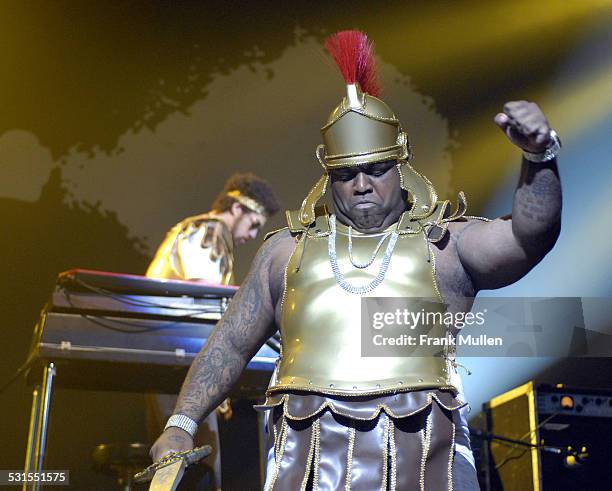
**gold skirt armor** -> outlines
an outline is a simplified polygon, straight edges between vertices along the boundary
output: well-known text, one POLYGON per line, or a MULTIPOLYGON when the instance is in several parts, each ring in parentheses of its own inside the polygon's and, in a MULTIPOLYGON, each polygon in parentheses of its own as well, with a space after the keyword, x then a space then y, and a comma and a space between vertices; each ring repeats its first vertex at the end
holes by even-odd
POLYGON ((374 397, 337 397, 299 393, 274 394, 268 397, 265 403, 256 409, 269 411, 269 446, 274 448, 273 466, 268 470, 266 491, 325 490, 351 490, 355 491, 388 490, 451 490, 455 427, 453 413, 466 404, 447 391, 429 390, 374 397))

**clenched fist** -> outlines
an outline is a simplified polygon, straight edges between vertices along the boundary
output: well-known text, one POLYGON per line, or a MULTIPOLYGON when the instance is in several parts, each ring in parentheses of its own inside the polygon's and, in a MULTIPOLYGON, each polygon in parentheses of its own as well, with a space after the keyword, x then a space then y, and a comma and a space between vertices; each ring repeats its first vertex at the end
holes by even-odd
POLYGON ((551 145, 550 127, 549 122, 537 104, 526 101, 512 101, 505 104, 502 112, 497 114, 494 119, 495 122, 506 135, 513 144, 530 153, 542 153, 551 145))

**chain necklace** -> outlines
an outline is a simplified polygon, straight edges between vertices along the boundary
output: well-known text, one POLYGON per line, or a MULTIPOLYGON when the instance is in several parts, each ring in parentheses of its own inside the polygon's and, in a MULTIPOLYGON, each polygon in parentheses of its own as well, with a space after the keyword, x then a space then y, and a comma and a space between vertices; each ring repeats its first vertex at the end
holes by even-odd
MULTIPOLYGON (((384 254, 379 272, 369 283, 361 286, 355 286, 348 282, 339 268, 336 251, 336 219, 335 215, 331 215, 329 220, 330 226, 330 234, 328 237, 328 249, 331 267, 337 282, 341 288, 350 293, 361 295, 371 292, 381 284, 384 279, 389 266, 390 261, 398 236, 397 230, 392 232, 386 249, 384 254)), ((382 239, 377 249, 382 245, 382 239)))
POLYGON ((353 227, 349 226, 348 237, 348 249, 349 259, 353 266, 359 269, 364 269, 370 266, 374 261, 384 241, 384 240, 392 233, 388 232, 382 236, 377 245, 369 261, 362 263, 357 262, 353 257, 352 252, 352 228, 353 227))

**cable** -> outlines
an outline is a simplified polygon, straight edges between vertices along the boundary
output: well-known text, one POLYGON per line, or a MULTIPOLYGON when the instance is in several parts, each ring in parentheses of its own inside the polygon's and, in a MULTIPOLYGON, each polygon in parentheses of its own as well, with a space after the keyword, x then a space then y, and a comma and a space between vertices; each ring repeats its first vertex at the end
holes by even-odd
POLYGON ((11 378, 0 387, 0 394, 3 392, 19 378, 22 374, 24 372, 31 366, 34 361, 34 358, 30 357, 15 373, 11 378))
MULTIPOLYGON (((116 300, 127 305, 142 307, 152 307, 170 310, 192 310, 187 307, 182 307, 168 306, 160 304, 155 304, 150 302, 146 302, 147 305, 138 303, 138 301, 132 301, 115 295, 111 295, 104 293, 100 293, 100 294, 116 300)), ((193 309, 193 312, 187 314, 172 316, 173 318, 180 319, 198 318, 199 315, 208 313, 217 314, 222 314, 221 309, 213 307, 202 308, 197 309, 193 309)), ((81 308, 73 303, 71 294, 69 290, 64 290, 64 294, 70 306, 79 311, 81 308)))
MULTIPOLYGON (((506 453, 501 462, 495 466, 496 471, 497 470, 510 461, 515 459, 511 457, 512 452, 514 452, 520 444, 515 443, 506 453)), ((529 437, 535 432, 539 429, 545 424, 560 413, 554 413, 545 419, 537 425, 534 429, 529 431, 520 438, 519 441, 523 441, 524 439, 529 437)), ((520 455, 515 458, 520 458, 528 450, 524 450, 520 455)), ((540 445, 536 444, 536 448, 540 448, 540 445)), ((526 441, 522 443, 527 443, 526 441)))
POLYGON ((98 316, 93 316, 86 314, 78 314, 91 322, 109 330, 129 334, 139 334, 158 331, 160 330, 177 327, 177 322, 165 324, 161 326, 139 326, 134 322, 124 322, 120 319, 113 319, 118 324, 122 324, 126 326, 139 327, 142 328, 137 330, 131 329, 124 329, 104 323, 101 319, 105 319, 104 317, 98 316))
POLYGON ((279 337, 277 332, 274 335, 267 340, 266 340, 265 344, 268 346, 274 351, 279 354, 281 353, 281 348, 280 335, 279 337))
POLYGON ((540 450, 552 452, 558 454, 562 454, 564 450, 563 448, 530 443, 523 440, 531 436, 536 431, 560 413, 553 413, 553 414, 538 424, 534 430, 530 430, 517 440, 477 430, 470 429, 470 433, 478 437, 489 440, 495 440, 502 443, 508 444, 510 448, 502 458, 500 462, 494 466, 496 470, 497 470, 510 461, 520 458, 531 448, 535 448, 540 450), (519 448, 517 447, 527 447, 518 455, 512 456, 512 453, 519 448))

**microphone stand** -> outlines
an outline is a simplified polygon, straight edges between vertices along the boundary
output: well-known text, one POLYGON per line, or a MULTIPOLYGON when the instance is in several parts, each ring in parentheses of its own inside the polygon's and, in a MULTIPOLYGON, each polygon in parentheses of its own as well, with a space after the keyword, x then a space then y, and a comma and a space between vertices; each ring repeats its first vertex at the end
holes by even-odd
POLYGON ((496 440, 530 448, 534 448, 564 457, 564 465, 569 468, 578 467, 587 460, 589 456, 586 447, 582 447, 581 452, 573 450, 571 446, 563 447, 534 444, 520 440, 510 438, 484 431, 469 428, 470 435, 472 435, 483 440, 490 441, 496 440))

